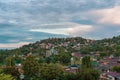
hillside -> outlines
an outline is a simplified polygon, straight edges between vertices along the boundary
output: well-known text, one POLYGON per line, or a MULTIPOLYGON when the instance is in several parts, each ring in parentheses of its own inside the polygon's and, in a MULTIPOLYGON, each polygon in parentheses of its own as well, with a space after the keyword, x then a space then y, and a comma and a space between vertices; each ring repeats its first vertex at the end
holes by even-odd
POLYGON ((32 43, 28 45, 25 45, 17 49, 11 50, 7 50, 2 52, 8 54, 26 54, 30 53, 30 52, 34 54, 34 53, 38 53, 40 55, 44 55, 46 52, 54 49, 54 51, 58 51, 58 54, 62 49, 62 51, 70 53, 75 52, 79 52, 85 54, 89 54, 91 52, 97 52, 102 53, 115 54, 119 55, 120 51, 120 36, 115 37, 106 39, 98 40, 85 39, 80 37, 64 38, 51 38, 35 42, 36 43, 32 43))

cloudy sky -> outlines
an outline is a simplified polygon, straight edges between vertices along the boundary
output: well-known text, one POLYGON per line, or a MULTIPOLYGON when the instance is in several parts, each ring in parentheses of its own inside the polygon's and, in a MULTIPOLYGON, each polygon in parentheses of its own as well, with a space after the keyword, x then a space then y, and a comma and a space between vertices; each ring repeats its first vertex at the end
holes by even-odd
POLYGON ((110 37, 120 35, 120 0, 0 0, 0 48, 13 48, 18 47, 22 45, 37 41, 38 40, 47 38, 52 37, 64 37, 65 35, 70 36, 81 36, 87 38, 97 39, 101 39, 106 37, 110 37))

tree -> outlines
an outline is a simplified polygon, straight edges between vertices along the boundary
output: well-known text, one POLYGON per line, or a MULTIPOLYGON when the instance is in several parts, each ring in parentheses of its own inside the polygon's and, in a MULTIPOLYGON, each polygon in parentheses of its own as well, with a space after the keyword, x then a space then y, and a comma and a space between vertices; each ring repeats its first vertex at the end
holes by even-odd
POLYGON ((100 57, 104 57, 108 56, 108 54, 103 52, 101 52, 100 55, 100 57))
POLYGON ((64 77, 60 80, 81 80, 79 75, 77 74, 72 73, 68 73, 62 76, 64 77))
POLYGON ((8 74, 2 74, 4 73, 0 74, 0 80, 15 80, 12 76, 8 74))
POLYGON ((15 80, 12 76, 8 74, 4 74, 2 70, 0 70, 0 80, 15 80))
POLYGON ((22 63, 23 67, 23 69, 25 77, 26 80, 36 77, 38 77, 39 71, 39 65, 38 60, 37 62, 33 56, 28 56, 30 57, 27 57, 25 61, 22 63))
POLYGON ((7 58, 6 59, 6 65, 3 69, 3 71, 5 74, 9 74, 17 78, 19 77, 19 73, 17 68, 15 66, 14 62, 14 58, 13 57, 9 57, 7 58))
POLYGON ((15 66, 14 59, 13 57, 7 57, 6 60, 6 66, 15 66))
POLYGON ((79 80, 99 80, 99 75, 100 75, 98 71, 94 69, 90 68, 80 68, 77 74, 80 78, 79 80))
POLYGON ((79 68, 78 72, 76 74, 72 73, 65 73, 62 78, 63 79, 57 79, 60 80, 99 80, 99 75, 100 75, 98 71, 94 69, 88 68, 79 68))
POLYGON ((90 56, 85 56, 84 58, 83 56, 82 63, 82 67, 80 69, 79 67, 78 74, 79 75, 81 76, 81 79, 79 80, 99 80, 99 72, 96 70, 92 68, 92 64, 90 58, 90 56))
POLYGON ((120 66, 115 66, 111 68, 111 70, 116 72, 120 73, 120 66))
POLYGON ((62 64, 66 64, 70 63, 70 59, 71 57, 69 53, 68 53, 62 52, 64 53, 60 53, 58 56, 58 62, 59 60, 62 64))
POLYGON ((41 80, 49 80, 58 79, 59 80, 59 79, 61 75, 62 73, 63 75, 63 67, 59 64, 54 64, 50 63, 52 64, 41 64, 40 69, 40 76, 41 80))
POLYGON ((87 68, 91 68, 92 66, 90 58, 90 56, 85 56, 84 58, 83 56, 82 63, 82 67, 87 68))

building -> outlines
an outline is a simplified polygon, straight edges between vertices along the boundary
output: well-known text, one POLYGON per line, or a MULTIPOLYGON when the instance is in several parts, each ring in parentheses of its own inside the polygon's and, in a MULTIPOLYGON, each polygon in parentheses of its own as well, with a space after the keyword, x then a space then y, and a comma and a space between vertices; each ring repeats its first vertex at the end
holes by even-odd
POLYGON ((108 72, 107 75, 108 79, 111 80, 120 80, 120 73, 114 72, 108 72))

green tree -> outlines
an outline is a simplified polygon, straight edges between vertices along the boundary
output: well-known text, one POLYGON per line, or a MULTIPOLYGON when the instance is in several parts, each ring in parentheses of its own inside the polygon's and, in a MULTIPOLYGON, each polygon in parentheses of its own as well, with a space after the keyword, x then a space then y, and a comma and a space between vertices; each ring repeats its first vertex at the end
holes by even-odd
POLYGON ((115 66, 110 68, 112 69, 110 70, 120 73, 120 66, 115 66))
POLYGON ((8 74, 4 74, 2 69, 1 71, 0 69, 0 80, 15 80, 12 76, 8 74))
POLYGON ((108 56, 108 54, 103 52, 101 52, 100 55, 100 57, 104 57, 108 56))
POLYGON ((83 56, 82 63, 82 67, 87 68, 91 68, 92 66, 90 58, 90 56, 85 56, 84 58, 83 56))
POLYGON ((100 75, 98 71, 94 69, 88 68, 80 68, 78 73, 76 74, 81 78, 78 80, 99 80, 99 75, 100 75))
POLYGON ((16 67, 14 63, 14 58, 12 57, 7 57, 6 60, 6 65, 3 69, 3 71, 5 74, 9 74, 17 78, 19 77, 19 73, 17 68, 16 67))
POLYGON ((39 71, 39 65, 38 60, 37 62, 33 56, 28 56, 30 57, 27 57, 25 61, 22 63, 23 67, 24 75, 25 75, 25 79, 28 80, 35 77, 38 77, 39 71))
POLYGON ((81 80, 80 77, 80 75, 72 73, 68 73, 64 75, 63 76, 61 80, 81 80))
POLYGON ((52 64, 41 64, 40 71, 40 76, 41 80, 49 80, 58 79, 59 80, 59 78, 61 75, 62 73, 63 75, 63 67, 59 64, 54 64, 50 63, 52 64))
POLYGON ((70 59, 71 57, 69 53, 63 53, 65 52, 61 53, 60 53, 58 57, 58 59, 62 64, 66 64, 70 63, 70 59))
POLYGON ((6 60, 6 66, 15 66, 14 59, 13 57, 7 57, 6 60))
POLYGON ((8 74, 2 74, 4 73, 0 74, 0 80, 15 80, 12 76, 8 74))

